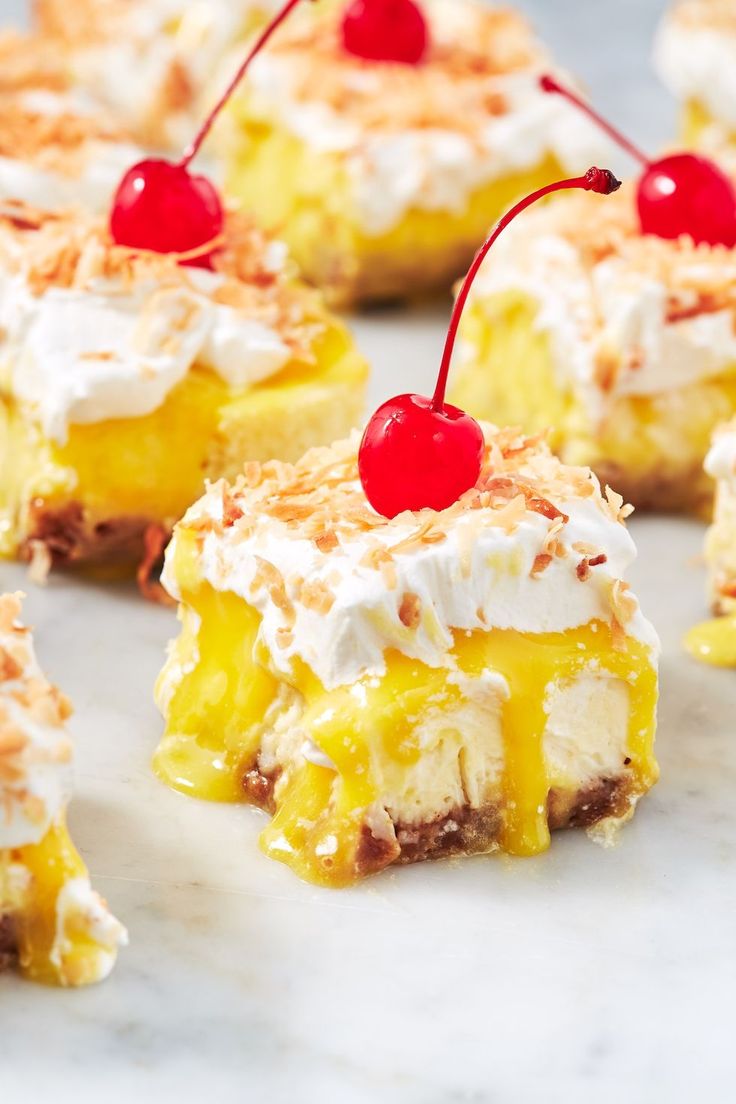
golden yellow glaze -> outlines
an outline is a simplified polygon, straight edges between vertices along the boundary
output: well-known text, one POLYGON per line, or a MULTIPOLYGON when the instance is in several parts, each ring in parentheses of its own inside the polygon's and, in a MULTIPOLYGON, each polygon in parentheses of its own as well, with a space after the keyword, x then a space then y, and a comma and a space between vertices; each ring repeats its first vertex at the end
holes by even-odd
POLYGON ((5 906, 0 892, 0 915, 7 907, 13 917, 18 937, 19 966, 22 973, 32 980, 53 985, 80 985, 97 979, 97 957, 100 949, 83 931, 75 930, 65 932, 68 942, 63 958, 56 963, 50 958, 57 931, 57 898, 64 886, 72 879, 87 877, 86 868, 71 840, 63 819, 52 825, 39 843, 0 852, 0 891, 3 883, 3 875, 11 864, 18 864, 30 874, 29 886, 14 903, 12 899, 5 906))
POLYGON ((32 500, 42 500, 48 508, 59 509, 72 500, 83 504, 90 524, 126 516, 170 526, 202 492, 205 478, 235 477, 246 460, 296 459, 311 445, 326 444, 349 431, 361 419, 367 368, 343 325, 334 322, 314 343, 315 364, 294 360, 274 376, 246 389, 233 390, 207 367, 195 366, 158 409, 147 416, 71 426, 66 444, 58 446, 47 440, 9 400, 0 400, 0 555, 13 555, 24 536, 25 511, 32 500))
POLYGON ((502 425, 519 425, 527 434, 549 430, 550 444, 567 464, 591 466, 636 505, 652 506, 658 499, 662 507, 701 513, 712 498, 712 482, 701 469, 715 428, 736 413, 736 365, 715 377, 651 396, 622 396, 610 402, 602 422, 594 424, 572 386, 556 373, 549 338, 535 326, 538 305, 524 293, 504 293, 475 304, 466 314, 461 332, 465 346, 471 350, 469 360, 460 366, 451 385, 449 400, 480 418, 502 425))
POLYGON ((497 178, 473 192, 463 213, 410 209, 391 230, 375 236, 362 231, 352 195, 352 186, 341 156, 316 150, 288 133, 253 118, 247 99, 236 101, 231 114, 226 191, 230 198, 255 215, 260 225, 277 233, 287 243, 305 278, 323 288, 333 302, 348 302, 395 297, 415 297, 432 289, 446 289, 465 270, 492 223, 522 194, 529 192, 562 175, 560 164, 550 156, 531 170, 497 178))
MULTIPOLYGON (((409 765, 421 759, 416 722, 430 707, 451 709, 462 701, 462 690, 448 679, 448 668, 431 668, 396 651, 386 652, 386 674, 361 678, 357 684, 328 691, 302 662, 296 663, 288 676, 277 675, 258 640, 259 615, 233 593, 217 592, 197 576, 195 535, 180 527, 174 571, 183 595, 183 631, 158 682, 157 697, 166 715, 166 733, 155 757, 155 769, 168 784, 196 796, 224 800, 244 800, 243 777, 255 760, 266 718, 296 702, 303 707, 298 728, 335 764, 336 772, 297 757, 285 769, 275 788, 276 814, 260 837, 265 853, 288 864, 305 880, 332 886, 346 885, 357 879, 355 858, 368 809, 382 796, 378 786, 381 764, 409 765)), ((542 744, 547 718, 544 705, 548 685, 569 683, 592 665, 625 682, 629 692, 628 766, 635 794, 648 790, 658 775, 653 753, 657 679, 648 648, 627 637, 623 650, 615 648, 609 626, 596 622, 568 632, 536 635, 496 629, 485 632, 456 632, 449 660, 466 676, 478 677, 487 669, 503 675, 511 694, 501 711, 506 765, 501 783, 502 849, 514 855, 535 855, 550 846, 546 799, 551 786, 542 744)))
POLYGON ((687 634, 684 641, 686 649, 695 658, 714 666, 725 667, 736 667, 736 615, 730 615, 712 619, 693 627, 687 634))

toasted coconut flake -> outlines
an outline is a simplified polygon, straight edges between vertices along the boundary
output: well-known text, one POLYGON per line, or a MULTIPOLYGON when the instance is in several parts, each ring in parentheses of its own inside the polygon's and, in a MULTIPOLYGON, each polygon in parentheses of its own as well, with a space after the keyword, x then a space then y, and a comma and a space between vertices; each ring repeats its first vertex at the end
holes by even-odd
MULTIPOLYGON (((154 283, 160 296, 184 289, 199 296, 207 294, 192 282, 191 270, 178 263, 185 256, 153 253, 116 245, 111 241, 105 220, 76 211, 54 213, 41 211, 19 201, 0 201, 0 261, 8 273, 22 275, 33 295, 43 295, 50 287, 87 289, 97 280, 117 280, 124 289, 154 283)), ((314 362, 314 340, 324 331, 325 323, 319 297, 295 281, 289 268, 275 270, 271 260, 269 239, 246 217, 230 213, 221 246, 212 261, 221 281, 209 294, 214 302, 227 304, 240 313, 277 331, 294 358, 305 364, 314 362)), ((177 342, 177 334, 172 331, 171 342, 177 342)), ((249 468, 249 480, 256 469, 249 468)))
POLYGON ((530 572, 531 577, 537 577, 545 571, 553 561, 553 556, 547 553, 538 553, 535 559, 530 572))
POLYGON ((622 580, 614 580, 611 586, 611 607, 615 617, 623 626, 627 625, 638 611, 638 602, 631 592, 629 583, 622 580))
POLYGON ((403 594, 399 609, 399 619, 404 626, 412 630, 417 628, 421 621, 421 599, 415 593, 407 592, 403 594))
MULTIPOLYGON (((488 121, 509 111, 508 99, 498 87, 498 76, 539 70, 546 61, 525 20, 510 9, 467 6, 462 27, 455 33, 445 31, 433 38, 431 49, 421 66, 394 65, 381 67, 379 95, 377 81, 366 66, 343 49, 341 34, 341 5, 318 6, 311 20, 294 20, 284 27, 270 47, 275 59, 288 68, 290 96, 300 101, 315 101, 314 72, 320 72, 318 101, 356 125, 360 135, 436 129, 463 133, 474 145, 482 145, 488 121)), ((370 156, 362 141, 357 151, 370 156)))
POLYGON ((16 632, 22 633, 24 630, 20 628, 18 621, 21 611, 21 601, 23 596, 21 592, 16 593, 0 595, 0 632, 9 634, 16 632))
POLYGON ((323 615, 329 612, 335 601, 335 595, 324 582, 318 580, 310 582, 304 582, 300 589, 299 600, 305 607, 323 615))

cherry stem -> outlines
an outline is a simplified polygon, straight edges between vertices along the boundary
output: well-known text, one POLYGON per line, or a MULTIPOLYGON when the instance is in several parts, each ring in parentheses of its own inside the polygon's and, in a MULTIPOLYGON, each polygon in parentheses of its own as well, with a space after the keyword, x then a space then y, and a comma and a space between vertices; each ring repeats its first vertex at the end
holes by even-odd
POLYGON ((253 60, 261 51, 268 42, 274 33, 289 16, 293 9, 303 0, 289 0, 280 11, 263 30, 219 99, 207 117, 192 141, 186 148, 179 164, 180 168, 186 169, 197 154, 209 133, 217 118, 235 91, 253 60))
POLYGON ((650 166, 651 160, 619 130, 600 114, 588 103, 570 89, 562 85, 551 75, 546 74, 540 77, 539 82, 541 88, 544 92, 558 94, 567 100, 595 121, 597 125, 634 158, 646 167, 650 166))
POLYGON ((519 214, 544 197, 554 192, 571 189, 580 189, 606 195, 616 192, 622 184, 610 170, 592 167, 581 177, 566 179, 550 184, 526 197, 513 206, 500 221, 478 252, 464 280, 454 305, 435 391, 432 401, 432 411, 442 413, 444 406, 446 389, 460 322, 473 284, 490 250, 500 235, 519 214))

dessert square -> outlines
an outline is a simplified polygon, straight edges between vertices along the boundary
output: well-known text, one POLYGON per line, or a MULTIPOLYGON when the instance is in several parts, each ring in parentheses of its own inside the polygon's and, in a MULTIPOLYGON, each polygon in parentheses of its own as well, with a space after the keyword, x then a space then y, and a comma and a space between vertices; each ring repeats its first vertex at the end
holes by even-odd
POLYGON ((705 552, 709 579, 709 595, 714 614, 736 614, 736 419, 728 424, 718 428, 706 460, 706 473, 716 481, 716 493, 713 523, 708 533, 705 552))
POLYGON ((77 0, 71 5, 65 0, 34 0, 35 23, 42 38, 52 42, 74 83, 87 90, 103 105, 143 144, 161 148, 180 145, 191 136, 192 122, 201 112, 212 91, 214 72, 219 74, 230 50, 248 38, 278 7, 278 0, 209 0, 205 3, 194 3, 189 0, 77 0))
POLYGON ((211 270, 179 264, 175 255, 137 253, 112 244, 103 222, 80 212, 50 213, 7 201, 0 209, 0 555, 73 563, 131 564, 159 550, 174 522, 201 493, 205 479, 235 474, 246 460, 295 459, 305 449, 347 431, 360 420, 367 369, 344 326, 328 314, 318 294, 299 283, 284 249, 237 215, 230 218, 211 270))
POLYGON ((462 347, 451 388, 450 400, 482 418, 493 417, 533 433, 551 427, 550 442, 565 462, 588 465, 639 508, 704 513, 711 506, 712 484, 701 468, 714 428, 736 411, 736 336, 732 314, 736 253, 725 246, 696 245, 686 236, 673 241, 641 233, 631 184, 598 206, 585 194, 564 196, 526 215, 524 222, 510 228, 477 279, 461 332, 462 347))
POLYGON ((655 43, 654 62, 661 79, 668 89, 682 103, 681 136, 685 144, 715 148, 736 144, 736 9, 731 0, 681 0, 672 5, 662 22, 655 43))
POLYGON ((506 8, 487 7, 470 0, 422 0, 420 7, 429 29, 429 51, 418 64, 366 60, 345 50, 341 28, 347 4, 337 3, 297 11, 255 62, 234 101, 222 140, 227 192, 267 228, 279 229, 306 277, 325 290, 334 302, 351 303, 414 296, 435 289, 446 290, 469 262, 491 223, 514 199, 570 169, 579 171, 596 161, 608 145, 590 124, 564 103, 541 93, 536 80, 550 60, 522 18, 506 8))
POLYGON ((20 623, 21 605, 19 595, 0 595, 0 806, 4 812, 0 820, 0 970, 16 964, 26 977, 50 984, 75 987, 104 979, 112 969, 119 947, 128 941, 123 927, 110 913, 105 902, 92 890, 86 867, 70 839, 66 823, 66 812, 71 792, 72 746, 66 726, 71 709, 68 699, 45 679, 35 657, 31 632, 20 623))
POLYGON ((586 469, 563 466, 540 439, 486 425, 483 466, 477 485, 448 510, 401 514, 389 522, 370 508, 357 477, 357 437, 309 453, 295 465, 251 463, 234 483, 214 483, 178 524, 167 552, 163 582, 179 606, 182 627, 156 688, 167 729, 154 759, 157 772, 169 785, 197 797, 256 803, 274 816, 260 837, 263 850, 311 882, 343 886, 395 863, 503 850, 521 856, 547 849, 551 830, 580 825, 605 837, 629 816, 658 775, 654 752, 658 640, 623 577, 636 552, 624 523, 629 508, 586 469))

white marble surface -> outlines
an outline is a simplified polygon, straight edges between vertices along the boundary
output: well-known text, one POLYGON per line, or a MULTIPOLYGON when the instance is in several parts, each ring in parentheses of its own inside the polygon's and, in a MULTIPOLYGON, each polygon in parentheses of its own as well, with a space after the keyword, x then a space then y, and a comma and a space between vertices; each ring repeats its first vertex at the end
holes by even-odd
MULTIPOLYGON (((550 855, 525 862, 485 858, 405 869, 346 893, 314 890, 260 855, 254 843, 262 815, 248 808, 207 806, 168 791, 148 770, 160 725, 150 697, 165 641, 174 628, 172 613, 144 605, 126 588, 102 588, 57 579, 45 590, 29 588, 28 610, 43 663, 77 703, 78 791, 71 825, 99 886, 130 928, 131 944, 108 983, 87 992, 52 992, 6 977, 0 980, 0 1101, 121 1101, 253 1101, 439 1104, 455 1102, 619 1100, 624 1087, 641 1102, 732 1099, 736 878, 736 676, 699 667, 681 653, 680 635, 703 611, 701 567, 694 563, 703 532, 697 524, 644 518, 634 526, 642 555, 633 580, 665 640, 659 748, 663 778, 613 851, 604 851, 580 834, 557 835, 550 855)), ((0 588, 26 585, 20 568, 0 565, 0 588)))
MULTIPOLYGON (((285 868, 267 861, 254 846, 262 815, 250 809, 201 805, 164 789, 148 765, 160 728, 150 691, 173 625, 172 613, 143 605, 131 591, 55 579, 45 591, 31 588, 19 568, 0 564, 0 588, 26 586, 41 660, 75 700, 78 792, 71 825, 97 883, 130 929, 131 943, 109 983, 82 993, 47 991, 8 977, 0 979, 0 1102, 231 1102, 310 1104, 524 1104, 535 1101, 660 1103, 734 1099, 734 992, 736 988, 736 675, 698 667, 680 651, 681 633, 705 612, 698 554, 703 528, 692 523, 644 519, 633 524, 641 555, 633 580, 665 641, 659 748, 663 779, 613 851, 602 851, 578 833, 557 837, 551 854, 536 860, 483 859, 405 869, 350 892, 330 893, 299 884, 285 868)), ((598 97, 649 142, 665 136, 671 110, 644 69, 650 32, 659 4, 653 0, 526 0, 563 57, 586 76, 598 97)), ((357 323, 360 340, 376 365, 374 401, 394 390, 431 386, 447 312, 441 307, 366 316, 357 323)), ((21 7, 5 0, 0 16, 21 7)))

